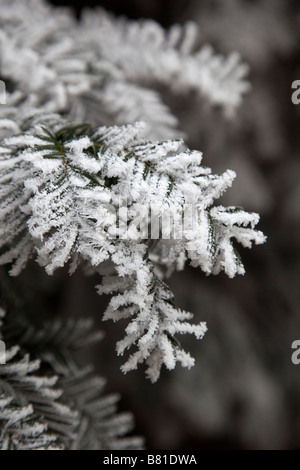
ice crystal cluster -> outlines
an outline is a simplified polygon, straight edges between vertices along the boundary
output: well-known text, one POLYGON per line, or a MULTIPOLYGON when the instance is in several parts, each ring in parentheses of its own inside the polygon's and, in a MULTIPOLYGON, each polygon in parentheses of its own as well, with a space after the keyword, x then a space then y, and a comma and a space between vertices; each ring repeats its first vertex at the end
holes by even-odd
MULTIPOLYGON (((193 92, 212 104, 221 106, 227 116, 235 113, 248 86, 245 76, 247 68, 235 53, 225 57, 217 55, 209 45, 197 50, 197 31, 194 24, 176 25, 166 32, 153 21, 135 22, 115 18, 101 10, 84 12, 78 23, 67 10, 53 9, 41 1, 2 1, 0 10, 1 78, 6 85, 6 105, 0 106, 0 264, 10 264, 10 274, 16 276, 24 269, 29 259, 33 258, 50 274, 67 264, 71 274, 80 266, 99 274, 98 292, 112 295, 103 320, 128 319, 124 338, 117 343, 117 354, 131 352, 121 370, 126 373, 146 361, 146 374, 153 383, 158 379, 162 366, 173 370, 177 361, 189 369, 195 361, 181 346, 176 336, 189 332, 201 340, 206 331, 206 323, 190 324, 191 314, 176 308, 172 294, 164 279, 189 262, 209 274, 224 271, 230 277, 244 273, 244 268, 235 246, 236 241, 246 247, 264 242, 265 236, 255 228, 260 216, 237 207, 214 206, 214 202, 231 186, 236 174, 231 169, 218 176, 202 164, 202 153, 188 149, 184 143, 177 119, 163 101, 160 89, 166 88, 175 95, 193 92), (158 213, 155 235, 151 216, 156 209, 158 213), (163 226, 169 216, 172 221, 167 228, 163 226)), ((55 381, 26 377, 38 367, 26 358, 14 372, 33 384, 35 392, 49 398, 55 381)), ((7 420, 10 427, 30 417, 35 408, 33 403, 15 415, 15 421, 7 420)), ((1 414, 14 403, 4 392, 1 414)), ((17 353, 14 348, 3 371, 10 377, 9 365, 17 353)), ((41 441, 42 446, 53 445, 50 431, 41 441)), ((41 434, 43 425, 35 424, 30 436, 41 434)), ((69 374, 68 367, 60 374, 69 374)))

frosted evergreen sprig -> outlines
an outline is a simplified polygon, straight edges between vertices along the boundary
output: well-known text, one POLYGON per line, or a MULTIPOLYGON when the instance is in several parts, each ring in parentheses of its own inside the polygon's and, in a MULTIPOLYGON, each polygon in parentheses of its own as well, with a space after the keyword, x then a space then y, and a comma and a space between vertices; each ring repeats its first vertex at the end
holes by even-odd
POLYGON ((118 353, 122 354, 129 346, 138 348, 123 367, 124 373, 146 360, 148 367, 147 375, 155 382, 163 363, 171 370, 179 360, 187 368, 194 362, 177 344, 173 337, 177 333, 193 333, 201 339, 206 331, 205 323, 195 326, 186 322, 190 315, 175 309, 170 303, 172 296, 160 279, 175 269, 182 269, 188 258, 193 266, 199 266, 206 274, 224 271, 231 277, 244 273, 244 267, 233 243, 233 238, 247 247, 264 242, 265 236, 254 228, 260 217, 256 214, 249 214, 239 208, 212 207, 213 202, 231 185, 236 174, 228 169, 223 175, 213 175, 210 169, 201 166, 202 153, 184 149, 182 141, 148 142, 138 138, 142 124, 95 128, 88 125, 74 125, 50 115, 45 118, 45 124, 35 122, 26 133, 4 139, 0 152, 0 216, 2 228, 0 242, 2 249, 0 264, 14 262, 10 273, 16 276, 26 264, 28 258, 37 252, 37 261, 50 274, 70 261, 70 273, 83 261, 87 262, 104 277, 105 286, 99 288, 99 292, 121 292, 113 297, 104 318, 112 319, 137 317, 127 326, 125 339, 118 344, 118 353), (142 219, 140 228, 134 223, 137 207, 149 208, 154 205, 159 208, 161 222, 171 209, 173 224, 167 235, 159 231, 158 240, 152 240, 144 231, 151 223, 148 212, 142 219), (182 226, 182 217, 187 205, 196 224, 178 234, 182 226), (121 229, 123 209, 127 214, 125 237, 121 229), (119 277, 120 281, 109 277, 109 284, 105 279, 112 274, 119 277), (108 270, 107 263, 113 267, 108 270))
MULTIPOLYGON (((206 323, 202 322, 198 325, 194 325, 187 322, 194 316, 175 307, 173 295, 167 285, 152 272, 151 266, 143 265, 142 256, 136 251, 133 259, 141 264, 136 275, 132 272, 131 277, 127 275, 124 279, 117 276, 110 276, 104 277, 102 285, 98 285, 98 294, 120 292, 112 298, 104 314, 104 320, 109 320, 131 319, 125 331, 125 337, 117 343, 117 353, 122 356, 126 350, 132 348, 137 349, 122 366, 121 369, 124 373, 136 369, 139 364, 145 361, 147 366, 146 375, 152 382, 156 382, 159 377, 162 365, 165 365, 167 369, 172 370, 179 361, 183 367, 191 368, 194 364, 194 359, 184 350, 175 335, 188 333, 194 334, 197 339, 202 339, 207 330, 206 323)), ((122 267, 129 261, 124 259, 122 267)))
POLYGON ((68 10, 59 10, 51 7, 41 0, 15 0, 2 2, 0 24, 1 29, 0 40, 1 77, 7 84, 6 102, 10 109, 0 110, 9 120, 14 107, 19 108, 14 118, 15 126, 22 126, 27 117, 38 113, 57 112, 76 121, 88 121, 95 126, 108 123, 123 124, 142 120, 149 123, 143 134, 152 139, 163 139, 183 135, 178 129, 178 121, 163 102, 161 94, 156 91, 157 85, 166 86, 176 94, 193 91, 207 98, 211 103, 221 105, 228 114, 233 114, 241 102, 242 97, 249 87, 246 77, 248 68, 235 53, 225 57, 215 54, 210 46, 197 47, 197 28, 192 22, 183 27, 176 25, 167 32, 153 21, 135 22, 120 20, 102 10, 86 10, 80 22, 76 21, 68 10))
MULTIPOLYGON (((247 248, 265 241, 264 235, 255 229, 260 216, 237 207, 214 206, 215 201, 231 186, 236 174, 230 169, 218 176, 202 164, 202 153, 186 148, 178 119, 162 99, 165 92, 175 95, 191 93, 221 107, 228 116, 235 113, 249 87, 246 77, 247 67, 234 52, 226 57, 216 54, 210 46, 199 47, 198 29, 194 23, 173 26, 167 31, 151 20, 136 22, 117 18, 100 9, 85 11, 78 22, 69 10, 53 8, 42 0, 2 0, 0 7, 0 78, 6 84, 6 106, 0 106, 0 264, 9 265, 11 276, 19 275, 31 257, 50 274, 67 264, 71 274, 80 266, 99 275, 98 293, 112 295, 102 319, 127 321, 124 337, 117 343, 117 354, 128 356, 121 368, 125 374, 145 362, 147 377, 153 382, 158 380, 162 367, 172 370, 178 362, 189 369, 195 361, 182 347, 177 337, 188 332, 201 340, 207 331, 206 323, 191 324, 192 315, 175 307, 173 294, 163 280, 188 262, 208 275, 223 271, 230 277, 246 272, 236 248, 236 241, 247 248), (152 210, 158 214, 153 223, 152 210)), ((0 449, 139 449, 143 447, 142 438, 127 436, 132 428, 132 415, 127 413, 117 414, 118 395, 104 396, 105 379, 95 375, 91 367, 82 367, 77 356, 78 350, 99 340, 102 333, 95 330, 90 319, 32 319, 11 307, 17 297, 21 302, 26 293, 15 295, 2 278, 8 313, 2 325, 0 320, 0 334, 10 346, 7 351, 7 364, 0 366, 0 449)))
POLYGON ((183 92, 187 90, 194 90, 205 96, 213 103, 219 104, 225 108, 230 115, 240 104, 242 96, 249 88, 249 84, 245 78, 248 71, 247 66, 240 62, 239 54, 233 53, 227 57, 216 55, 210 45, 197 50, 198 29, 195 23, 189 22, 183 26, 176 24, 168 31, 164 31, 156 22, 149 20, 139 22, 119 20, 103 10, 93 11, 86 9, 83 14, 81 29, 85 31, 84 42, 97 50, 99 55, 118 67, 122 72, 126 79, 144 83, 154 82, 168 85, 178 92, 183 92))
POLYGON ((6 364, 0 366, 0 449, 29 450, 35 450, 54 449, 59 450, 64 448, 64 443, 70 440, 76 424, 76 413, 72 412, 68 406, 57 401, 63 392, 55 387, 58 376, 38 376, 34 374, 40 368, 40 360, 30 360, 28 355, 19 354, 19 347, 12 347, 6 351, 6 364))
POLYGON ((16 347, 8 351, 7 360, 8 366, 0 366, 0 388, 2 392, 3 402, 0 398, 0 416, 3 416, 4 424, 0 438, 0 448, 37 449, 48 448, 79 450, 140 449, 143 447, 143 438, 135 436, 126 436, 133 429, 133 418, 131 413, 117 413, 118 394, 105 395, 104 391, 106 380, 94 374, 91 366, 78 366, 78 352, 99 341, 103 332, 95 330, 93 321, 89 318, 69 318, 66 322, 59 319, 44 321, 38 325, 31 322, 24 311, 19 312, 13 311, 6 315, 3 327, 3 333, 6 341, 11 343, 17 339, 22 349, 39 358, 29 361, 28 354, 17 362, 11 360, 20 348, 16 347), (45 377, 32 376, 32 372, 39 368, 41 362, 45 377), (19 413, 17 408, 22 405, 19 413))

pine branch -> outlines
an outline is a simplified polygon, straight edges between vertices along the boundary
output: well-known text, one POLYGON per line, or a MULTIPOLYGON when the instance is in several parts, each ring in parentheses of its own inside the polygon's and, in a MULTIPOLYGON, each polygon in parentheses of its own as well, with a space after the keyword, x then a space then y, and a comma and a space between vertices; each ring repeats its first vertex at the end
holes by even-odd
MULTIPOLYGON (((131 413, 117 413, 117 403, 120 397, 116 394, 104 395, 104 389, 106 381, 93 373, 92 367, 88 366, 84 367, 79 366, 77 357, 82 350, 87 348, 99 341, 103 336, 101 331, 95 331, 94 322, 89 318, 43 321, 42 326, 37 326, 30 322, 25 312, 21 313, 12 312, 5 317, 3 331, 6 341, 10 343, 18 340, 23 349, 30 352, 32 356, 38 357, 43 366, 43 371, 48 373, 56 383, 60 391, 58 395, 59 403, 52 410, 48 426, 53 433, 52 438, 61 440, 61 428, 67 428, 61 423, 58 428, 52 423, 65 418, 59 416, 60 408, 65 409, 72 425, 72 432, 67 436, 63 434, 63 443, 66 449, 77 450, 141 449, 143 445, 143 438, 126 435, 133 429, 133 418, 131 413)), ((28 396, 30 407, 34 406, 32 395, 28 396)), ((7 439, 7 433, 5 429, 3 436, 7 439)), ((33 407, 39 412, 40 408, 33 407)), ((37 419, 34 415, 33 422, 37 419)))
POLYGON ((32 2, 15 0, 11 4, 5 1, 1 36, 3 77, 9 80, 12 89, 7 96, 7 107, 0 111, 0 131, 3 138, 0 149, 0 264, 11 264, 11 275, 19 274, 30 258, 37 255, 37 261, 49 274, 69 263, 71 273, 80 265, 86 264, 105 277, 101 289, 119 292, 111 301, 104 318, 132 317, 123 340, 118 343, 118 354, 130 347, 138 348, 123 367, 123 371, 131 370, 145 360, 148 365, 148 375, 152 381, 157 380, 162 364, 172 370, 177 360, 189 368, 194 361, 178 345, 174 334, 188 332, 201 339, 206 331, 206 324, 191 325, 185 321, 191 317, 172 306, 172 295, 161 280, 175 269, 182 269, 187 260, 208 274, 223 270, 231 277, 245 271, 232 239, 248 247, 253 243, 264 243, 265 235, 253 229, 260 217, 233 208, 211 207, 232 183, 236 173, 228 170, 221 175, 213 175, 210 169, 201 166, 202 153, 186 150, 181 139, 150 143, 141 137, 141 133, 176 135, 177 121, 150 87, 166 85, 178 93, 193 90, 208 97, 211 102, 221 104, 230 114, 235 110, 248 86, 244 78, 246 70, 235 54, 225 58, 215 55, 209 46, 197 51, 195 25, 175 26, 168 33, 152 21, 140 23, 118 20, 102 11, 87 13, 78 25, 68 13, 61 14, 41 2, 31 15, 32 2), (103 116, 113 115, 114 123, 141 118, 148 122, 148 131, 142 124, 102 127, 71 122, 61 116, 78 119, 90 115, 91 97, 95 99, 95 110, 103 108, 103 116), (155 228, 152 219, 152 208, 158 211, 155 228), (125 90, 130 99, 124 103, 123 94, 125 90), (13 66, 19 64, 18 74, 13 66))
POLYGON ((118 260, 117 267, 118 271, 127 267, 133 261, 132 265, 140 269, 131 268, 131 273, 124 278, 108 276, 104 277, 102 285, 98 285, 98 294, 118 292, 110 301, 104 315, 104 320, 109 320, 131 319, 125 331, 126 335, 117 345, 117 351, 119 355, 123 355, 126 349, 133 347, 138 350, 133 353, 121 368, 124 373, 136 369, 139 364, 145 361, 148 366, 146 374, 152 382, 156 382, 159 377, 162 364, 170 370, 174 369, 176 362, 180 362, 182 366, 190 368, 194 365, 194 359, 183 350, 175 334, 193 333, 197 339, 202 339, 207 329, 205 322, 195 326, 187 322, 194 316, 189 313, 176 309, 173 300, 174 298, 167 285, 154 274, 150 263, 143 266, 143 254, 135 250, 135 253, 118 260))
POLYGON ((78 102, 73 107, 72 111, 72 116, 81 121, 89 120, 89 122, 104 124, 111 123, 119 125, 141 121, 147 124, 143 133, 143 138, 154 140, 171 139, 183 137, 183 132, 178 129, 179 123, 177 118, 172 114, 170 110, 163 102, 159 93, 149 88, 130 83, 124 80, 111 79, 107 81, 103 89, 89 92, 78 102), (99 107, 102 109, 99 114, 99 107))
POLYGON ((143 83, 154 82, 169 85, 177 92, 181 92, 188 90, 194 90, 208 98, 212 103, 222 105, 230 115, 240 105, 242 96, 249 88, 249 84, 245 79, 248 70, 246 64, 241 64, 238 54, 232 54, 226 58, 215 54, 210 46, 206 46, 194 53, 197 37, 197 27, 194 23, 190 22, 183 27, 176 25, 166 32, 154 21, 149 20, 138 23, 131 21, 117 20, 111 15, 98 8, 98 12, 86 10, 83 15, 81 30, 87 32, 84 36, 84 41, 91 48, 96 48, 99 55, 112 63, 120 69, 128 80, 143 83), (104 43, 105 47, 100 46, 104 43))
POLYGON ((54 449, 58 450, 63 448, 63 443, 69 440, 76 422, 76 415, 65 405, 59 403, 58 399, 62 392, 54 387, 58 378, 54 376, 37 376, 32 373, 39 369, 40 361, 30 361, 28 355, 20 356, 18 347, 13 347, 6 352, 6 364, 0 366, 0 446, 2 450, 8 449, 21 450, 54 449))
MULTIPOLYGON (((235 173, 229 170, 222 175, 212 175, 210 169, 200 166, 202 155, 198 152, 185 152, 174 155, 181 145, 181 141, 171 141, 163 143, 139 143, 137 136, 140 126, 101 128, 94 131, 88 126, 66 126, 57 121, 52 124, 52 130, 48 130, 43 126, 33 127, 30 133, 5 139, 0 163, 3 185, 0 192, 2 229, 1 247, 12 245, 0 258, 2 264, 17 260, 11 274, 19 272, 34 249, 38 249, 38 260, 50 274, 56 268, 64 265, 72 255, 79 254, 97 267, 123 245, 122 232, 116 233, 116 218, 110 207, 126 206, 134 208, 136 203, 148 207, 155 204, 162 207, 162 213, 172 208, 172 215, 181 217, 185 204, 192 204, 193 219, 199 220, 194 230, 177 242, 174 232, 169 234, 172 242, 187 250, 189 257, 207 273, 211 272, 217 264, 229 272, 233 271, 228 264, 234 263, 229 253, 226 260, 221 259, 225 250, 209 248, 217 242, 229 244, 233 236, 244 242, 245 236, 257 243, 264 242, 264 235, 252 229, 260 217, 253 215, 251 221, 252 230, 238 228, 236 220, 229 217, 226 231, 222 230, 225 223, 218 221, 217 212, 209 207, 232 183, 235 173), (27 226, 31 237, 28 238, 27 226)), ((142 244, 141 234, 137 232, 134 225, 127 224, 127 240, 142 244)), ((245 212, 240 212, 244 226, 250 222, 245 212)), ((135 216, 129 215, 130 222, 135 216)))
POLYGON ((133 290, 113 298, 109 308, 110 318, 119 318, 118 308, 133 303, 126 315, 137 315, 137 323, 129 324, 124 344, 119 342, 118 351, 121 355, 127 347, 137 344, 139 350, 123 368, 126 372, 144 360, 152 364, 147 374, 156 381, 162 362, 169 368, 173 368, 177 360, 189 368, 193 361, 180 349, 170 347, 175 333, 191 332, 201 339, 206 329, 205 325, 194 326, 177 323, 188 317, 182 312, 167 308, 165 300, 171 298, 171 294, 157 284, 156 278, 162 276, 165 269, 169 275, 174 268, 181 269, 188 258, 194 266, 200 266, 205 273, 217 273, 223 269, 230 277, 244 273, 244 267, 232 242, 233 238, 250 248, 252 241, 258 244, 265 240, 264 234, 253 229, 259 220, 258 214, 248 214, 238 208, 211 207, 212 203, 231 185, 235 174, 229 170, 222 175, 212 175, 210 169, 200 166, 202 155, 198 152, 180 151, 181 141, 154 143, 139 141, 138 135, 141 125, 93 129, 86 125, 71 125, 53 117, 52 123, 48 118, 47 127, 34 125, 27 134, 8 138, 3 141, 1 164, 4 183, 1 192, 0 217, 5 227, 1 244, 6 249, 0 257, 0 264, 8 263, 16 259, 10 274, 17 274, 24 265, 29 254, 38 251, 38 261, 49 274, 71 260, 71 273, 84 259, 102 275, 102 266, 109 261, 115 266, 117 273, 133 290), (157 243, 152 248, 150 242, 152 235, 151 219, 147 209, 154 205, 159 208, 160 223, 170 215, 173 220, 169 228, 159 228, 157 243), (136 225, 136 213, 142 208, 147 210, 136 225), (190 211, 187 227, 181 227, 186 211, 190 211), (128 217, 126 223, 122 219, 122 209, 128 217), (150 234, 146 233, 150 225, 150 234))
POLYGON ((1 75, 4 80, 11 83, 12 91, 7 90, 7 105, 13 108, 1 110, 7 120, 16 105, 18 109, 14 121, 22 128, 27 118, 42 113, 57 112, 82 121, 87 117, 94 126, 111 123, 109 116, 113 112, 113 123, 120 124, 142 120, 149 123, 148 136, 152 138, 172 138, 178 134, 177 120, 167 109, 158 93, 152 89, 163 84, 176 94, 193 91, 208 98, 211 103, 221 105, 228 114, 233 114, 241 102, 243 94, 248 90, 249 84, 245 79, 247 68, 234 53, 225 58, 215 54, 209 45, 196 50, 197 27, 189 22, 184 28, 177 25, 167 32, 154 22, 146 21, 140 24, 116 19, 102 10, 85 12, 79 25, 68 11, 62 12, 40 1, 38 8, 33 0, 14 0, 4 2, 1 8, 1 75), (125 103, 122 90, 126 91, 127 99, 125 103), (17 62, 18 70, 14 70, 17 62))

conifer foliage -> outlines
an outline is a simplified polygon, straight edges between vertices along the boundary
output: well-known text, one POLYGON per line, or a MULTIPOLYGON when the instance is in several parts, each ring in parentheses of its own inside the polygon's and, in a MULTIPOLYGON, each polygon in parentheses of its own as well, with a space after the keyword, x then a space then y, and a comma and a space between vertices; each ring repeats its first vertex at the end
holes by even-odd
MULTIPOLYGON (((128 319, 124 338, 117 343, 117 353, 123 355, 128 348, 132 351, 122 368, 124 374, 146 361, 146 375, 153 383, 158 379, 162 366, 172 370, 178 362, 189 369, 195 361, 181 346, 176 336, 189 332, 201 340, 206 331, 206 323, 190 324, 191 314, 176 308, 172 293, 164 281, 173 271, 182 269, 187 261, 209 274, 224 271, 230 277, 244 273, 244 268, 235 246, 236 241, 246 247, 265 242, 265 236, 255 228, 260 216, 237 207, 214 206, 214 202, 231 186, 236 174, 229 170, 219 176, 201 165, 202 153, 188 149, 181 138, 176 119, 164 103, 154 86, 170 86, 173 93, 196 91, 212 103, 222 105, 227 114, 234 113, 249 85, 244 77, 246 68, 235 54, 226 58, 216 55, 209 46, 196 50, 196 33, 194 25, 176 26, 167 32, 151 21, 140 23, 119 21, 103 11, 86 12, 78 24, 68 11, 54 10, 42 2, 13 0, 1 4, 1 77, 7 85, 6 105, 0 108, 0 265, 9 265, 9 273, 16 277, 25 267, 32 257, 50 274, 67 264, 72 274, 81 264, 99 274, 98 294, 112 294, 103 320, 128 319), (152 214, 156 209, 158 213, 155 236, 152 214), (162 226, 169 216, 172 223, 162 226)), ((41 377, 33 375, 39 365, 13 348, 8 351, 8 362, 0 371, 5 380, 1 388, 0 417, 6 423, 1 429, 1 445, 5 448, 46 448, 58 445, 70 448, 128 448, 142 445, 138 439, 115 439, 128 430, 128 416, 103 419, 114 412, 115 398, 103 399, 98 397, 99 380, 90 376, 90 369, 81 369, 68 360, 63 364, 48 351, 42 332, 31 329, 32 341, 36 335, 44 346, 39 359, 51 365, 52 376, 41 377), (58 427, 48 415, 62 417, 58 427), (72 404, 70 414, 65 403, 72 404)), ((57 323, 44 330, 67 339, 61 333, 67 326, 57 323)), ((24 348, 28 347, 29 333, 15 339, 24 348)), ((58 351, 67 346, 61 342, 55 346, 58 351)))

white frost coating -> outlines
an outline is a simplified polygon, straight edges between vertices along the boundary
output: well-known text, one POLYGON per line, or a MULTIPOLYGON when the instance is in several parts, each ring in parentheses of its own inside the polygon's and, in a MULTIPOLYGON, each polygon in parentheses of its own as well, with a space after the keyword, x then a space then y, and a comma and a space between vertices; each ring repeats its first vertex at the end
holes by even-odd
POLYGON ((124 339, 117 343, 117 352, 122 355, 133 346, 136 350, 121 368, 125 372, 133 369, 146 360, 148 377, 155 382, 163 364, 170 370, 179 362, 186 367, 191 367, 193 360, 180 346, 174 336, 178 334, 191 333, 201 340, 206 330, 206 324, 192 325, 186 321, 192 317, 173 306, 173 295, 161 280, 163 273, 170 275, 174 269, 182 269, 188 258, 193 266, 199 266, 207 274, 225 271, 229 277, 244 273, 244 268, 232 243, 233 238, 249 248, 253 242, 262 243, 266 237, 254 229, 260 216, 232 207, 210 207, 232 183, 236 173, 228 170, 222 175, 213 175, 210 169, 199 166, 203 155, 199 152, 181 151, 182 140, 148 143, 139 140, 138 134, 144 130, 141 124, 119 127, 103 127, 96 130, 86 129, 86 134, 64 139, 66 123, 54 118, 47 132, 42 126, 32 127, 25 136, 10 137, 3 141, 6 152, 2 152, 0 162, 0 178, 4 179, 0 191, 0 244, 5 250, 0 258, 0 264, 14 262, 11 273, 16 275, 25 266, 27 259, 37 251, 39 264, 45 267, 49 275, 72 259, 71 272, 84 259, 103 276, 102 286, 98 286, 99 293, 115 293, 104 315, 105 320, 129 319, 124 339), (164 223, 168 219, 174 224, 168 228, 164 226, 157 240, 151 240, 152 229, 149 209, 157 208, 164 223), (134 224, 136 214, 144 214, 139 224, 134 224), (105 270, 108 262, 114 267, 114 272, 105 270), (143 235, 149 224, 151 229, 143 235))

